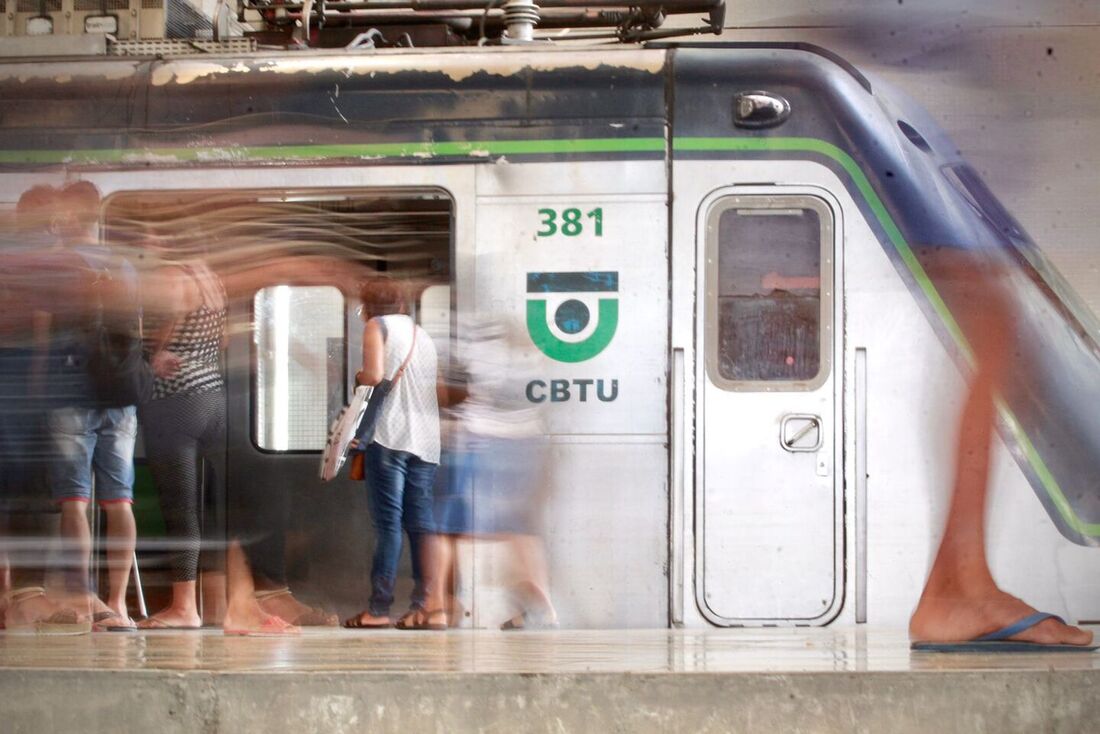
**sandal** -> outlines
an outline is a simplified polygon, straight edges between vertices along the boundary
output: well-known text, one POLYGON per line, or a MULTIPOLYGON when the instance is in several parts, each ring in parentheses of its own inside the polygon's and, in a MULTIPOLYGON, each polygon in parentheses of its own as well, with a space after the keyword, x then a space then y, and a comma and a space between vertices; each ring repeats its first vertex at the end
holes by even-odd
POLYGON ((258 628, 224 629, 224 634, 228 636, 239 636, 270 637, 301 634, 299 628, 274 615, 267 615, 258 628))
POLYGON ((130 632, 137 631, 138 627, 134 622, 113 611, 105 611, 95 613, 92 617, 92 630, 99 632, 105 631, 112 632, 130 632), (118 620, 114 623, 110 623, 106 620, 118 620))
POLYGON ((178 625, 171 624, 156 615, 146 617, 146 618, 136 625, 138 629, 143 630, 193 631, 201 630, 201 626, 178 625))
MULTIPOLYGON (((15 635, 29 634, 52 635, 81 635, 89 633, 92 627, 91 623, 82 617, 73 609, 63 608, 52 612, 48 617, 36 619, 27 623, 15 625, 7 624, 6 631, 15 635)), ((27 587, 9 592, 7 613, 16 603, 40 596, 45 597, 45 589, 41 587, 27 587)))
POLYGON ((363 621, 363 615, 374 617, 367 609, 358 614, 345 620, 342 624, 343 628, 350 629, 361 630, 384 629, 389 628, 393 625, 389 618, 375 617, 377 619, 385 619, 385 622, 376 622, 368 623, 363 621))
POLYGON ((424 630, 441 631, 448 629, 446 613, 443 609, 438 609, 429 611, 418 608, 411 609, 393 625, 400 630, 424 630), (438 621, 433 622, 433 618, 438 621))
POLYGON ((336 614, 327 612, 322 608, 310 607, 291 622, 296 626, 325 627, 336 627, 339 623, 339 619, 336 614))
MULTIPOLYGON (((301 612, 291 623, 296 626, 320 626, 335 627, 340 623, 337 614, 330 613, 319 607, 306 607, 305 611, 301 612)), ((255 591, 254 596, 256 601, 260 603, 284 596, 293 597, 289 587, 283 587, 278 589, 261 591, 255 591)))

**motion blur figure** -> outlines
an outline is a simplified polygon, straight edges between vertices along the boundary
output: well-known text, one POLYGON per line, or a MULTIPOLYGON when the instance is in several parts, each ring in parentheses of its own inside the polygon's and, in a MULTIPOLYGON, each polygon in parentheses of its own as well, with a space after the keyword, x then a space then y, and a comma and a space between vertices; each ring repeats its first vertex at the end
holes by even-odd
POLYGON ((50 406, 46 372, 52 309, 66 297, 54 278, 67 272, 55 266, 52 248, 56 243, 55 219, 58 191, 42 184, 23 193, 16 207, 16 221, 5 228, 0 257, 0 537, 5 543, 11 578, 3 622, 8 631, 86 633, 90 628, 86 615, 71 606, 67 595, 47 594, 45 565, 51 539, 56 533, 56 507, 52 504, 46 474, 53 453, 43 414, 50 406))
POLYGON ((214 256, 206 252, 208 243, 192 246, 195 235, 216 238, 217 232, 204 232, 192 222, 185 232, 163 223, 164 237, 145 237, 143 246, 156 262, 145 276, 150 326, 146 341, 149 361, 156 376, 152 397, 142 407, 141 415, 148 456, 170 536, 182 545, 173 560, 173 591, 171 604, 141 624, 148 629, 197 629, 203 622, 220 623, 228 634, 278 634, 298 632, 295 624, 335 624, 335 617, 297 601, 285 585, 256 591, 255 567, 282 568, 285 559, 263 557, 272 546, 281 554, 285 545, 264 542, 285 532, 285 497, 290 487, 227 487, 225 359, 230 306, 234 299, 251 299, 256 290, 274 282, 333 282, 331 263, 292 256, 274 243, 252 243, 247 257, 237 254, 214 256), (197 579, 200 566, 205 569, 204 581, 221 577, 223 548, 227 595, 223 612, 219 583, 207 584, 202 620, 197 607, 197 579))
MULTIPOLYGON (((140 409, 146 451, 169 536, 181 546, 173 556, 172 598, 169 606, 141 622, 143 629, 190 629, 202 626, 195 597, 200 557, 206 559, 206 572, 212 577, 222 575, 221 557, 215 551, 224 541, 222 486, 225 478, 226 400, 221 355, 225 339, 229 299, 221 282, 201 258, 174 252, 153 236, 141 243, 146 252, 160 261, 158 266, 146 275, 147 355, 154 374, 153 393, 140 409), (209 547, 202 550, 204 537, 209 547)), ((221 623, 221 609, 211 609, 215 622, 221 623)), ((210 598, 210 607, 222 606, 217 599, 210 598)))
POLYGON ((524 387, 531 378, 531 357, 509 322, 501 318, 472 317, 467 338, 458 342, 447 393, 454 398, 445 419, 446 449, 441 480, 436 484, 435 524, 444 542, 437 544, 439 576, 447 581, 439 587, 454 590, 458 539, 504 542, 515 570, 510 592, 515 614, 501 624, 502 629, 557 627, 558 618, 550 597, 548 568, 540 528, 540 518, 547 504, 547 443, 537 407, 525 399, 524 387))
POLYGON ((133 462, 137 427, 136 397, 117 398, 114 391, 119 374, 96 374, 97 344, 101 331, 115 331, 114 325, 127 320, 140 325, 140 304, 136 271, 127 260, 101 243, 99 236, 99 190, 89 182, 77 181, 59 190, 53 223, 59 246, 56 266, 69 272, 49 317, 49 348, 46 387, 56 405, 46 417, 55 456, 50 460, 48 477, 55 500, 61 505, 61 534, 66 547, 70 549, 66 584, 76 603, 83 598, 98 629, 124 630, 135 628, 126 610, 126 592, 136 540, 136 528, 132 511, 134 472, 133 462), (88 573, 91 539, 87 510, 92 495, 107 517, 107 553, 110 587, 106 604, 90 590, 88 573))
POLYGON ((997 396, 1011 371, 1021 366, 1013 347, 1018 317, 1008 270, 993 254, 941 248, 926 259, 925 266, 945 298, 958 305, 970 343, 974 368, 960 418, 953 492, 942 540, 921 597, 910 621, 910 637, 917 642, 945 643, 968 641, 1006 630, 1006 639, 1031 643, 1089 645, 1093 635, 1052 616, 1038 617, 1033 607, 999 588, 988 565, 985 542, 985 516, 990 477, 990 454, 997 413, 997 396))

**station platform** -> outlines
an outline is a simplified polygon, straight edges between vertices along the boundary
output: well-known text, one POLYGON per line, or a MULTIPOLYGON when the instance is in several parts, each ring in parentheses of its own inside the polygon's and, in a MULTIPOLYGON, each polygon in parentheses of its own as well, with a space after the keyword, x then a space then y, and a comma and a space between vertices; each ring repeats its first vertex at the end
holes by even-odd
POLYGON ((861 627, 814 629, 574 631, 508 632, 458 630, 445 632, 306 630, 298 637, 228 638, 219 631, 103 633, 73 637, 18 636, 0 633, 0 732, 49 732, 334 732, 799 732, 967 732, 1093 732, 1100 703, 1100 654, 912 654, 904 631, 861 627))

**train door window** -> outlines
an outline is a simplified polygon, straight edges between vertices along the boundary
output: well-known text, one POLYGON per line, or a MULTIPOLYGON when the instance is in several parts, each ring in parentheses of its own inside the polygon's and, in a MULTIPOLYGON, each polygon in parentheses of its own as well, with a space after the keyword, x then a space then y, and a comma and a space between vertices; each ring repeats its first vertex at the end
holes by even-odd
POLYGON ((278 285, 259 290, 253 300, 255 363, 255 441, 261 449, 277 451, 311 451, 323 449, 331 416, 345 403, 345 298, 338 288, 330 286, 298 286, 278 285))
POLYGON ((791 195, 787 196, 732 196, 718 201, 710 211, 707 224, 707 371, 712 382, 726 390, 814 390, 828 378, 831 335, 831 269, 832 215, 826 203, 812 196, 791 195))

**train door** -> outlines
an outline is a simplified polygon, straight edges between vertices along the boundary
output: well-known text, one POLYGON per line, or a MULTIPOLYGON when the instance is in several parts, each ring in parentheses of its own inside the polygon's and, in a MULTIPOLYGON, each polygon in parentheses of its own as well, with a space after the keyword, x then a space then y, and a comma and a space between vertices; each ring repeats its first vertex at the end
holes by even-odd
MULTIPOLYGON (((361 357, 362 322, 358 319, 356 281, 377 270, 414 284, 417 310, 426 328, 445 345, 449 326, 450 258, 455 212, 454 199, 442 189, 412 178, 430 174, 400 170, 391 177, 410 179, 406 188, 321 188, 331 175, 295 172, 296 187, 273 188, 270 174, 237 174, 241 184, 231 192, 202 189, 200 183, 179 175, 173 182, 188 188, 121 192, 109 199, 109 218, 161 239, 168 260, 202 256, 220 275, 230 295, 228 339, 225 351, 227 455, 218 498, 207 501, 207 516, 227 505, 230 524, 242 535, 258 584, 269 588, 292 587, 295 593, 346 613, 361 607, 368 595, 369 565, 373 535, 362 485, 342 476, 324 485, 318 478, 318 465, 332 419, 348 401, 361 357)), ((405 595, 410 586, 407 561, 400 571, 398 594, 405 595)), ((468 187, 468 173, 452 172, 446 182, 468 187)), ((214 538, 225 533, 225 528, 207 528, 214 538)))
POLYGON ((711 192, 697 214, 696 351, 696 591, 699 610, 712 623, 723 625, 784 624, 821 624, 831 619, 840 602, 840 561, 843 544, 838 510, 843 490, 839 452, 841 299, 836 296, 840 270, 835 265, 841 228, 839 208, 825 192, 809 188, 732 188, 711 192))

